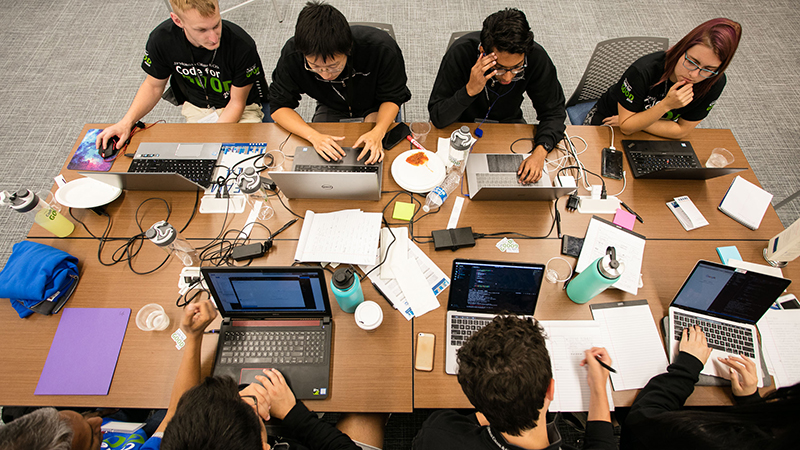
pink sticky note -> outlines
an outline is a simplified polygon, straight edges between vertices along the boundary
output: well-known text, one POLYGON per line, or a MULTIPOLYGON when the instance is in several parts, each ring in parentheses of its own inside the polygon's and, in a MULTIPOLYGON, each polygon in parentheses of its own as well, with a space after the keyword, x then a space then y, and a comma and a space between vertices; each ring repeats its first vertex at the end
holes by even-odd
POLYGON ((617 208, 614 218, 613 223, 623 227, 630 230, 633 230, 634 225, 636 218, 636 216, 622 209, 617 208))

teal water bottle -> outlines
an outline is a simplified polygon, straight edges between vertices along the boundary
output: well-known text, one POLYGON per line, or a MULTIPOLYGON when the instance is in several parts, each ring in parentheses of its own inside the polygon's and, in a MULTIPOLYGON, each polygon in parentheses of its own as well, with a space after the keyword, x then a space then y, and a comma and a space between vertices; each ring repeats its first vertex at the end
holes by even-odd
POLYGON ((596 260, 577 276, 568 283, 566 290, 568 297, 574 302, 580 304, 584 304, 616 282, 620 277, 624 271, 624 264, 620 263, 616 258, 616 252, 614 247, 608 247, 605 255, 596 260))
POLYGON ((358 305, 364 301, 364 298, 359 279, 352 267, 342 267, 335 271, 330 284, 333 294, 342 310, 347 313, 353 313, 358 305))

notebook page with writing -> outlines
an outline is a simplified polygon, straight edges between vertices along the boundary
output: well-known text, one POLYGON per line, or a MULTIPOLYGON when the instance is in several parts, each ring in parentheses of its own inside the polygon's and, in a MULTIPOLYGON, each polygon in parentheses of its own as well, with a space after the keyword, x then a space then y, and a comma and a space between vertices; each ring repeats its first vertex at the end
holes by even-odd
POLYGON ((618 302, 589 305, 595 321, 599 324, 610 355, 617 373, 611 373, 610 377, 615 391, 643 388, 652 377, 666 371, 668 363, 664 347, 651 311, 646 300, 634 300, 636 301, 618 302))
MULTIPOLYGON (((600 325, 593 321, 568 320, 566 321, 539 321, 544 328, 547 336, 546 343, 550 356, 555 387, 554 400, 550 403, 549 411, 554 412, 561 411, 576 412, 589 410, 590 392, 587 380, 587 369, 579 364, 584 358, 584 351, 596 346, 605 347, 602 341, 600 325)), ((614 404, 612 395, 611 384, 607 383, 607 393, 610 410, 614 411, 614 404)))
POLYGON ((757 325, 762 339, 762 346, 765 356, 770 361, 771 370, 778 388, 794 385, 800 381, 800 353, 797 349, 797 331, 800 327, 800 310, 768 310, 766 314, 760 319, 757 325))

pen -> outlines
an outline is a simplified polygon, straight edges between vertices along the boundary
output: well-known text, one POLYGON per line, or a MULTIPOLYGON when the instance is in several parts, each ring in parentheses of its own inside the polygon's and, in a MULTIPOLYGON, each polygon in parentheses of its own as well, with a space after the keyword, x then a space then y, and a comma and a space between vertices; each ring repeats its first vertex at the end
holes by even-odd
POLYGON ((220 332, 220 330, 218 329, 212 329, 204 332, 204 334, 219 334, 220 332))
POLYGON ((602 367, 613 373, 617 373, 615 369, 601 361, 599 356, 596 356, 595 358, 602 367))
POLYGON ((423 150, 428 150, 426 149, 410 135, 409 135, 405 137, 407 138, 406 139, 410 141, 412 145, 418 149, 423 150))
POLYGON ((640 215, 639 215, 623 202, 621 201, 620 200, 620 205, 624 207, 629 213, 633 214, 640 223, 643 223, 643 220, 640 215))
POLYGON ((397 309, 395 306, 391 301, 377 285, 373 282, 371 282, 371 283, 376 291, 381 295, 392 308, 397 309))

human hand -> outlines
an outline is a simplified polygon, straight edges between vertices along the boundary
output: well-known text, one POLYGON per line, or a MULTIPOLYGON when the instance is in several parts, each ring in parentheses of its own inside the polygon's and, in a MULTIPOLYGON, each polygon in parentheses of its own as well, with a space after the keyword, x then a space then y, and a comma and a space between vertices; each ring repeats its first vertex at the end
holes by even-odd
POLYGON ((130 136, 131 131, 131 127, 128 123, 119 122, 115 124, 105 128, 98 135, 96 141, 96 149, 106 148, 108 141, 111 137, 117 136, 119 139, 116 145, 117 150, 121 148, 130 136))
POLYGON ((545 159, 547 152, 543 146, 539 145, 535 149, 532 154, 521 163, 518 169, 517 174, 520 182, 524 184, 537 182, 541 177, 545 159))
POLYGON ((217 317, 217 312, 211 300, 207 299, 195 303, 191 303, 185 307, 184 314, 181 324, 181 328, 188 337, 201 338, 206 327, 217 317))
POLYGON ((359 137, 353 146, 354 147, 358 147, 363 143, 363 149, 359 154, 357 160, 359 161, 369 153, 371 155, 364 160, 365 164, 372 164, 382 161, 384 156, 384 151, 382 145, 382 140, 385 135, 378 130, 374 129, 359 137))
POLYGON ((495 70, 491 69, 495 66, 497 57, 495 53, 485 54, 481 53, 476 62, 470 71, 470 77, 466 87, 469 96, 474 97, 482 91, 487 81, 495 76, 495 70), (486 74, 487 70, 491 73, 486 74))
POLYGON ((670 110, 681 108, 691 103, 693 99, 693 85, 682 80, 674 84, 669 90, 663 101, 670 110))
POLYGON ((695 325, 688 329, 684 329, 682 332, 681 340, 679 344, 679 350, 695 356, 699 360, 705 365, 711 353, 712 349, 708 347, 705 334, 699 326, 695 325))
POLYGON ((587 367, 587 381, 590 388, 596 391, 600 391, 605 392, 607 382, 609 375, 609 371, 598 362, 598 360, 611 367, 612 361, 606 349, 601 347, 594 347, 585 351, 585 357, 579 365, 587 367))
POLYGON ((603 125, 615 126, 619 126, 619 117, 618 115, 615 115, 607 117, 602 121, 603 125))
POLYGON ((308 138, 319 155, 323 157, 327 162, 332 160, 336 161, 340 160, 346 153, 337 142, 343 140, 345 136, 333 136, 316 133, 316 134, 308 138))
POLYGON ((256 379, 262 383, 268 393, 270 400, 270 408, 272 416, 277 418, 283 420, 286 416, 296 404, 296 400, 293 393, 286 383, 284 376, 276 369, 264 369, 263 371, 266 376, 257 375, 256 379))
POLYGON ((246 403, 251 405, 258 416, 265 420, 270 420, 270 397, 265 387, 260 383, 252 383, 238 393, 246 403))
POLYGON ((736 356, 731 355, 725 358, 717 357, 720 362, 730 367, 731 383, 731 388, 734 395, 739 396, 747 396, 756 392, 758 384, 758 373, 755 363, 744 355, 736 356))

